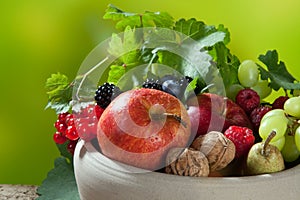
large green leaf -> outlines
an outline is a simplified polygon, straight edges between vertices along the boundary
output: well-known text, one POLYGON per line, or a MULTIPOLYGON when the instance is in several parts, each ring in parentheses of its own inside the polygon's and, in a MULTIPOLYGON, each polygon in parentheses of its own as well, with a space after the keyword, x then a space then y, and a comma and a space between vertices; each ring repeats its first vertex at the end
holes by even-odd
POLYGON ((296 79, 289 73, 284 63, 284 62, 278 60, 278 54, 276 50, 272 50, 274 51, 266 51, 268 52, 264 55, 259 55, 259 60, 265 64, 267 68, 268 69, 262 68, 264 67, 259 66, 259 69, 261 74, 261 78, 264 80, 270 79, 270 87, 277 91, 281 88, 288 90, 296 89, 300 89, 300 83, 295 83, 296 79))
POLYGON ((43 181, 42 185, 38 188, 37 192, 40 196, 36 199, 39 200, 80 200, 75 178, 72 164, 68 162, 66 158, 62 157, 58 157, 55 161, 55 164, 54 169, 48 172, 47 178, 43 181))

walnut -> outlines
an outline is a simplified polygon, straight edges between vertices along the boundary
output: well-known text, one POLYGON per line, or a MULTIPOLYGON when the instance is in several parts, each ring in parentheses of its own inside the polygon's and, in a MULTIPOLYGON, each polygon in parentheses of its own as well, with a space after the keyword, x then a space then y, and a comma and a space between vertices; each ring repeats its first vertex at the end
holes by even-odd
POLYGON ((195 176, 193 177, 208 176, 209 174, 209 164, 207 159, 203 153, 199 151, 189 148, 181 149, 183 148, 173 148, 171 149, 170 149, 167 155, 166 162, 168 165, 165 169, 166 173, 170 174, 174 174, 184 176, 195 176))
POLYGON ((191 147, 202 152, 207 158, 209 162, 210 170, 212 171, 219 170, 225 167, 234 159, 235 155, 235 147, 234 143, 223 135, 223 133, 216 131, 212 131, 204 135, 202 135, 196 138, 191 145, 191 147))

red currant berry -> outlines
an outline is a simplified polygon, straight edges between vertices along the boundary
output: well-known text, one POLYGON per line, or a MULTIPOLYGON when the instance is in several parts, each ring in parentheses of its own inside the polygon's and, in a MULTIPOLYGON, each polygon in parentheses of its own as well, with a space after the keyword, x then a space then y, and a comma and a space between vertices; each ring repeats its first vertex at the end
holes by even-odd
POLYGON ((61 123, 58 119, 54 124, 54 127, 58 130, 61 123))
POLYGON ((76 129, 75 126, 68 126, 68 127, 65 132, 65 135, 68 139, 73 141, 78 139, 79 137, 76 129))
POLYGON ((69 126, 73 126, 74 124, 74 118, 73 114, 68 114, 66 117, 66 125, 69 126))
POLYGON ((62 113, 58 114, 58 119, 61 123, 65 123, 66 117, 69 113, 67 111, 66 113, 62 113))
POLYGON ((63 134, 64 134, 66 129, 67 129, 67 126, 64 124, 59 122, 61 121, 57 120, 55 123, 55 127, 57 131, 63 134))
POLYGON ((73 141, 69 141, 68 146, 67 144, 67 149, 70 154, 74 155, 75 148, 77 144, 77 140, 73 141))
POLYGON ((53 139, 56 144, 62 144, 66 142, 67 138, 63 136, 60 132, 55 132, 53 136, 53 139))

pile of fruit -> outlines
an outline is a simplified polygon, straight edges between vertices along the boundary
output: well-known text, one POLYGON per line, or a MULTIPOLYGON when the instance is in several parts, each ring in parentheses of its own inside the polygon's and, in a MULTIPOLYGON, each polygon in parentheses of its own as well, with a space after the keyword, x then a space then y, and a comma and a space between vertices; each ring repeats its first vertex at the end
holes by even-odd
POLYGON ((88 80, 89 73, 81 74, 69 83, 67 76, 58 73, 52 75, 46 83, 49 100, 47 107, 56 110, 58 118, 55 124, 56 131, 52 137, 60 149, 65 148, 72 155, 78 139, 91 142, 99 148, 99 152, 110 158, 132 166, 165 173, 189 176, 237 176, 252 175, 276 172, 298 165, 300 160, 300 84, 288 71, 283 62, 278 60, 278 53, 274 50, 258 57, 263 66, 252 60, 240 61, 236 56, 232 55, 226 45, 230 40, 228 30, 222 25, 215 27, 193 19, 175 21, 169 14, 162 12, 147 12, 142 14, 128 13, 110 5, 103 18, 117 20, 116 28, 125 32, 122 36, 113 34, 107 53, 117 58, 111 65, 105 77, 100 77, 97 89, 87 90, 90 97, 83 100, 72 94, 72 90, 81 90, 82 83, 88 80), (177 33, 181 33, 197 42, 200 49, 195 49, 199 67, 191 64, 184 58, 169 51, 168 47, 181 48, 186 40, 177 33), (272 91, 283 90, 285 94, 269 102, 265 100, 272 91), (146 72, 136 77, 126 76, 143 64, 146 72), (135 31, 145 27, 153 28, 152 36, 145 33, 141 36, 135 31), (171 36, 157 27, 171 29, 176 37, 171 36), (153 49, 146 45, 154 41, 159 44, 153 49), (225 93, 219 91, 219 76, 225 93), (173 70, 166 70, 161 65, 168 65, 173 70))

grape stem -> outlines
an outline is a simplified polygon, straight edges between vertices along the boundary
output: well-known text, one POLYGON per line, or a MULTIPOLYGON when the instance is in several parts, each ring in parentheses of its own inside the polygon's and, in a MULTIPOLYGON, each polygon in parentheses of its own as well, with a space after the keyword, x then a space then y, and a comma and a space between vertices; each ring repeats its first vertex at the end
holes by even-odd
POLYGON ((266 155, 266 149, 270 142, 275 136, 276 135, 276 131, 272 130, 272 131, 268 136, 263 145, 262 152, 261 153, 262 155, 266 155))

